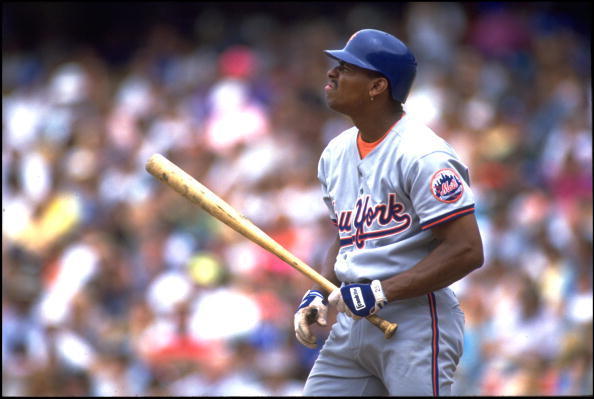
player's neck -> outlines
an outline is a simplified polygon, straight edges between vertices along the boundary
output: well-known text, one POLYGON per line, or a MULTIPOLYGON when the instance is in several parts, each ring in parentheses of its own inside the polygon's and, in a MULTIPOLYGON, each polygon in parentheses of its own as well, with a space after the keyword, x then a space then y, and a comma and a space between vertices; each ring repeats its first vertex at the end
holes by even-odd
POLYGON ((384 113, 380 116, 369 113, 363 115, 359 117, 352 117, 353 123, 358 129, 362 139, 366 142, 374 142, 382 138, 391 127, 402 117, 403 112, 401 111, 390 113, 384 113))

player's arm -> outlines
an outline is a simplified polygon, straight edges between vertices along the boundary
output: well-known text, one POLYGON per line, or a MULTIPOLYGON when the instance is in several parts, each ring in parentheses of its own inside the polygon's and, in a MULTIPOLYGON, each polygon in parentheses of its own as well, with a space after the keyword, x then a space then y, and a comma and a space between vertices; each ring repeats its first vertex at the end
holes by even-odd
POLYGON ((381 282, 383 290, 388 301, 409 298, 425 294, 446 287, 462 278, 483 264, 484 259, 482 242, 476 219, 474 214, 468 214, 454 220, 437 225, 430 230, 439 243, 436 248, 412 268, 400 274, 394 276, 381 282))
POLYGON ((435 249, 426 257, 410 269, 402 273, 382 281, 375 280, 368 284, 350 284, 334 291, 329 297, 329 303, 334 304, 339 312, 345 312, 348 316, 358 319, 375 313, 391 300, 403 299, 423 295, 448 286, 482 265, 483 261, 483 252, 481 239, 474 214, 468 214, 451 221, 445 222, 432 228, 432 232, 439 243, 435 249))

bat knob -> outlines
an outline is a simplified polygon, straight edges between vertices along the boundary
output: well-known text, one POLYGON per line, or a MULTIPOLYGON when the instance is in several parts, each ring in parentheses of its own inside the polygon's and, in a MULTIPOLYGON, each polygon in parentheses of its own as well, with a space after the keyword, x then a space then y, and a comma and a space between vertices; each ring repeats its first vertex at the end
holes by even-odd
POLYGON ((398 324, 396 323, 386 323, 388 324, 384 329, 384 337, 387 339, 392 337, 396 331, 398 327, 398 324))

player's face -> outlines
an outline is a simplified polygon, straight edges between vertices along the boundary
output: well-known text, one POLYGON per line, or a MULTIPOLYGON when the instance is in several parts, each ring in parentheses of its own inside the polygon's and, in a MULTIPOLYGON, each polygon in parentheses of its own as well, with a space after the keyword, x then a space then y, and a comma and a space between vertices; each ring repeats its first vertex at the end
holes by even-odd
POLYGON ((367 71, 354 65, 340 61, 338 65, 328 71, 327 75, 328 81, 324 88, 326 99, 330 108, 342 113, 349 115, 353 112, 360 110, 362 105, 368 103, 370 99, 369 92, 370 83, 372 78, 367 71))

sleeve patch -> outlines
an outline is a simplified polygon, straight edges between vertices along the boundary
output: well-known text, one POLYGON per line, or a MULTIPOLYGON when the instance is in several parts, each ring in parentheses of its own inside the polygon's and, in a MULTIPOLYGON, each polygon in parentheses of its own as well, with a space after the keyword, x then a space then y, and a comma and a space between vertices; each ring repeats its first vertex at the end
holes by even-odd
POLYGON ((455 170, 450 168, 438 170, 432 177, 430 184, 430 190, 434 198, 435 198, 439 201, 446 203, 453 203, 458 201, 462 196, 464 189, 460 175, 455 170))

